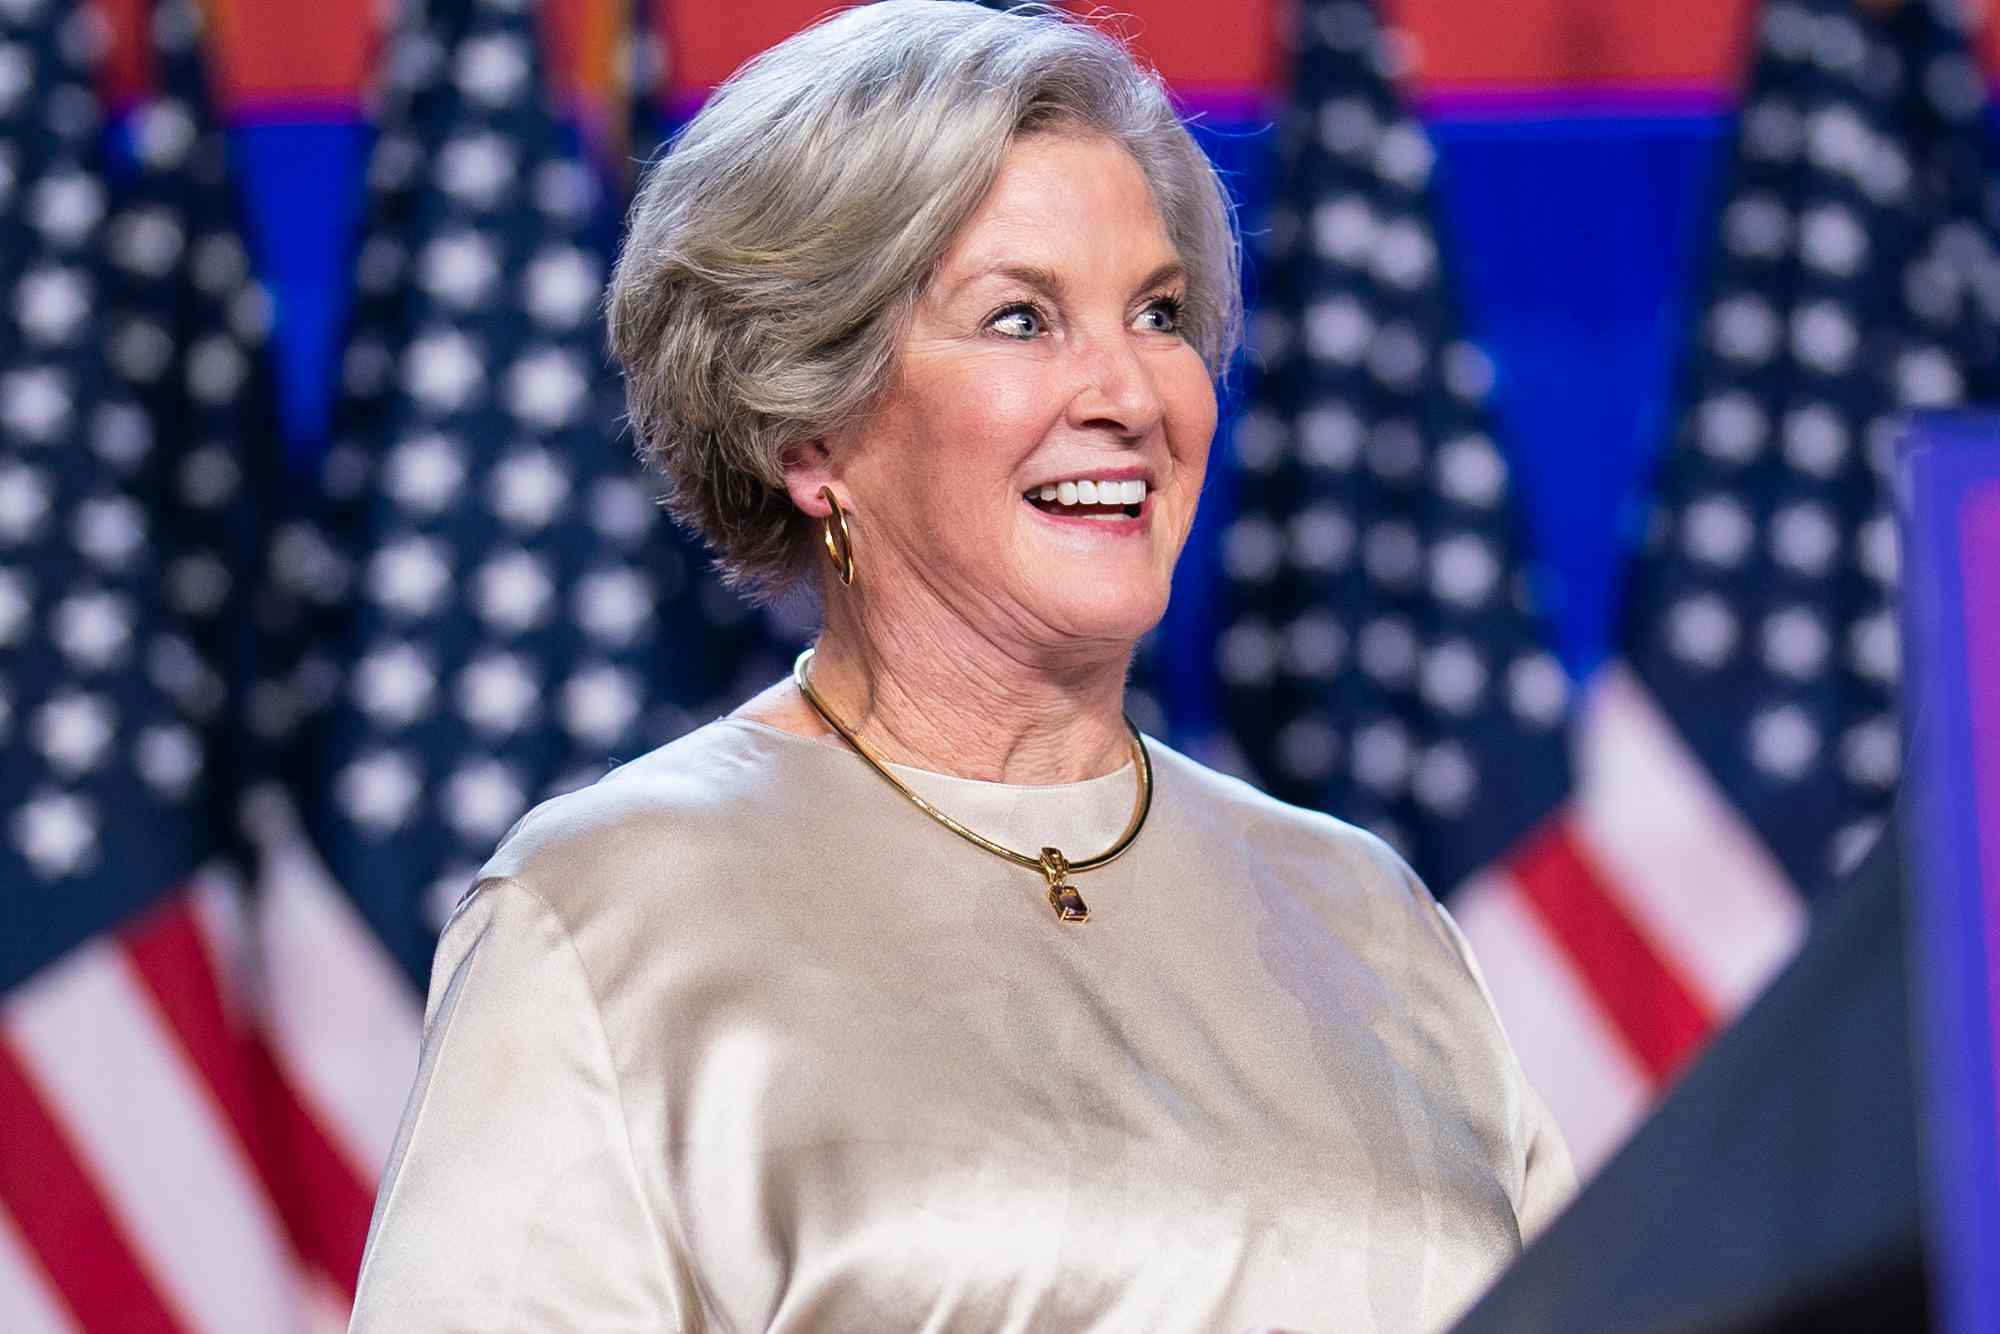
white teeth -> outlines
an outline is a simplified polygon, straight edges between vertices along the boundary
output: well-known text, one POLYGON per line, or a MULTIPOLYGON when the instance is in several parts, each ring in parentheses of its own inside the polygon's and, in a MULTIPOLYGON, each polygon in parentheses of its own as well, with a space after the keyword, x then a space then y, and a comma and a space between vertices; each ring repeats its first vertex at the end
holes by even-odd
POLYGON ((1126 506, 1143 504, 1147 493, 1147 483, 1142 479, 1100 481, 1085 479, 1042 485, 1029 491, 1027 497, 1064 506, 1087 505, 1111 505, 1126 506))

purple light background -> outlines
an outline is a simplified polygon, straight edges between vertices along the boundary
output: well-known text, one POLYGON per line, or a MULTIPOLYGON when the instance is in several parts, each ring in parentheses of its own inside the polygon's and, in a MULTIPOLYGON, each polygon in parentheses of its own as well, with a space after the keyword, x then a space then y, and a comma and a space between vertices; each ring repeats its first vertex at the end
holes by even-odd
MULTIPOLYGON (((1989 482, 1967 493, 1960 508, 1961 594, 1965 626, 1976 840, 1977 876, 1983 892, 1985 959, 2000 960, 2000 482, 1989 482)), ((1987 991, 1992 1077, 1996 1104, 2000 1104, 2000 967, 1988 966, 1987 991)))

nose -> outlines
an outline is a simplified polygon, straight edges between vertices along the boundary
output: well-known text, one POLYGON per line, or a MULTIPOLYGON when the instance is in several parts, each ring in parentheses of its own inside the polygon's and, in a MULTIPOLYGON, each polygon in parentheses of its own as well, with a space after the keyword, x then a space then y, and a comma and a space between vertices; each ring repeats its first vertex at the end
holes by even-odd
POLYGON ((1129 338, 1121 332, 1091 338, 1077 346, 1080 386, 1068 405, 1070 424, 1078 430, 1106 433, 1128 444, 1149 437, 1164 417, 1165 403, 1151 370, 1129 338))

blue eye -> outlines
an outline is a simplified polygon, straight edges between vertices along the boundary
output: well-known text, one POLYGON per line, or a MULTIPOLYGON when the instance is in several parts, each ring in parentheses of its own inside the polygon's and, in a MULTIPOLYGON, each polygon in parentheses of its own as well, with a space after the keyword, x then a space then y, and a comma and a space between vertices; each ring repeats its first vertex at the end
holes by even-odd
POLYGON ((1006 308, 997 313, 988 323, 998 331, 1008 337, 1024 340, 1032 338, 1046 329, 1041 312, 1031 305, 1017 304, 1006 308))
POLYGON ((1155 331, 1165 333, 1176 333, 1180 332, 1184 301, 1179 296, 1161 296, 1149 303, 1142 315, 1142 319, 1159 319, 1151 328, 1155 331))

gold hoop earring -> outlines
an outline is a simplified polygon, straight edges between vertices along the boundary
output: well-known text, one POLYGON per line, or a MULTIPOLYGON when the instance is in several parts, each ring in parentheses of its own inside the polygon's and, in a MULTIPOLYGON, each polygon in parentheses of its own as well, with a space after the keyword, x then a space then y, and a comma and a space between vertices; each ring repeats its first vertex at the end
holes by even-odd
POLYGON ((823 538, 826 549, 843 587, 851 586, 855 576, 855 564, 851 536, 846 513, 829 486, 823 486, 819 494, 826 499, 832 510, 823 522, 823 538))

